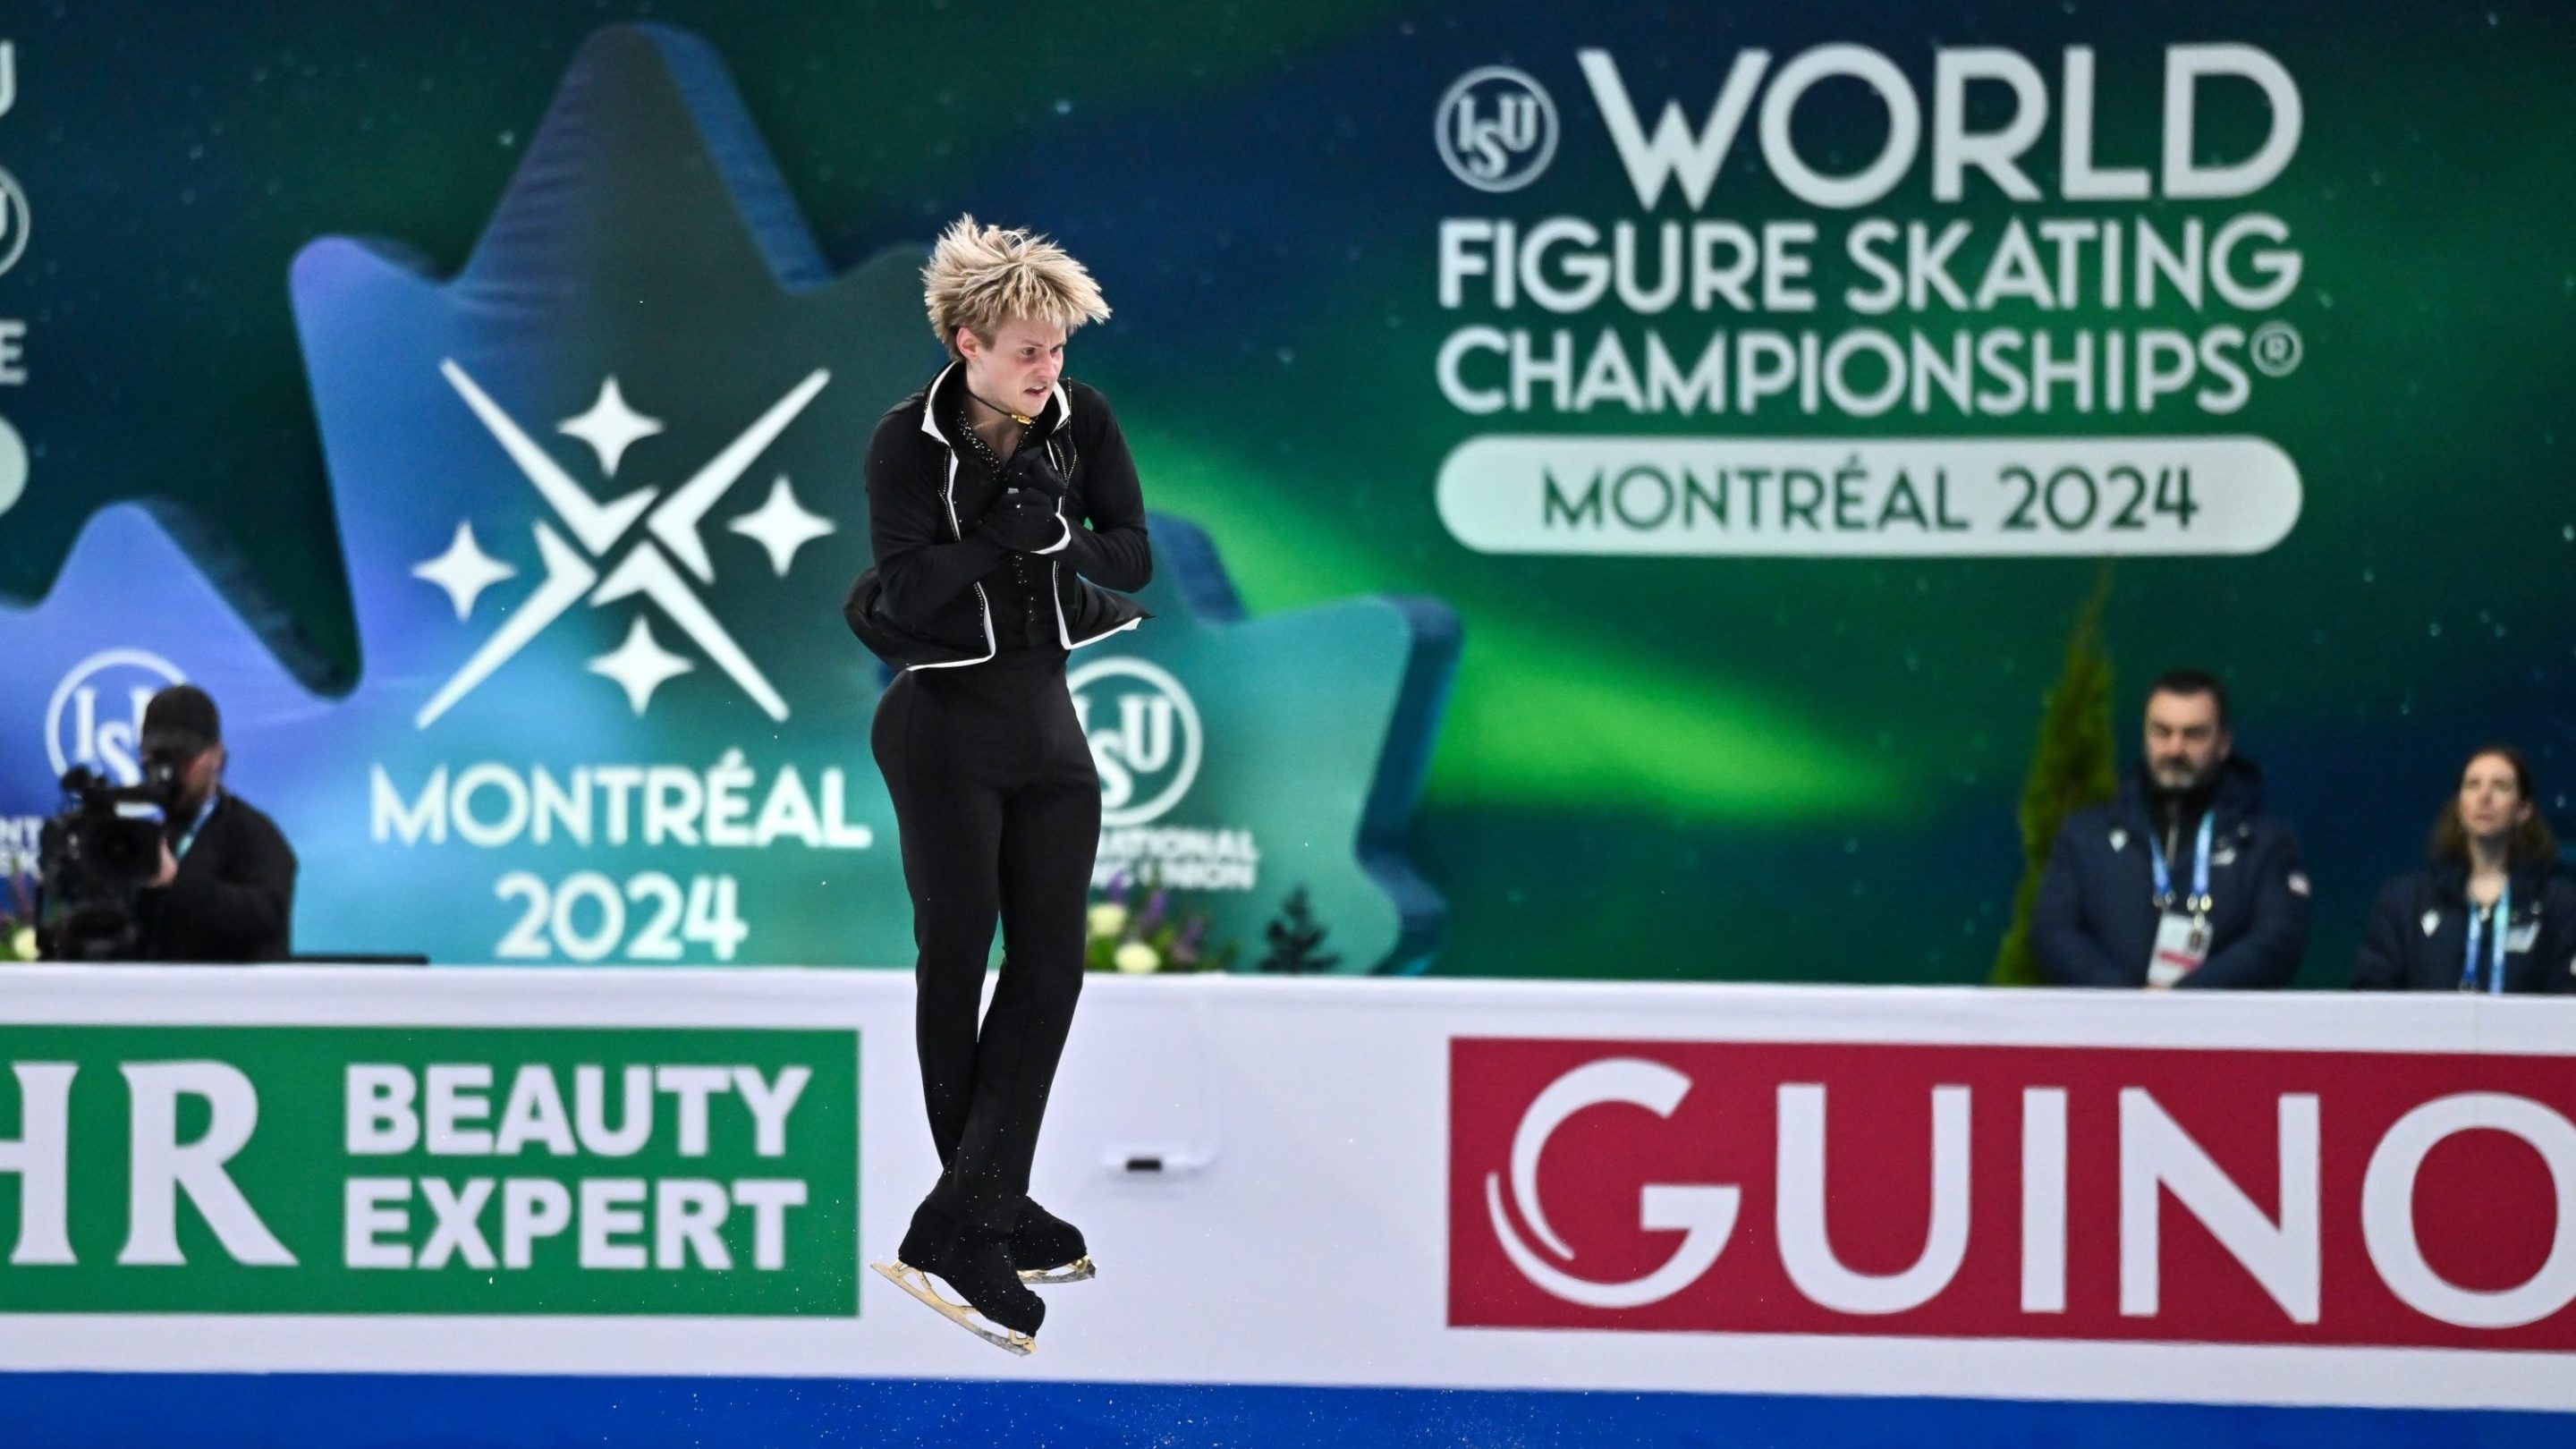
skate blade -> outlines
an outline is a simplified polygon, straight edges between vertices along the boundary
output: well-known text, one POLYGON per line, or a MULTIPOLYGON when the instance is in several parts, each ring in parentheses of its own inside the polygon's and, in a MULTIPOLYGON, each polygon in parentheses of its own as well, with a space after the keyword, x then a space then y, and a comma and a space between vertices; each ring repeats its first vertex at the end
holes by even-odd
POLYGON ((1016 1356, 1026 1356, 1033 1352, 1035 1345, 1033 1336, 990 1323, 968 1305, 952 1302, 939 1293, 928 1274, 897 1259, 894 1263, 876 1262, 871 1267, 922 1303, 983 1340, 1016 1356))
POLYGON ((1053 1268, 1025 1270, 1018 1273, 1022 1282, 1034 1286, 1047 1286, 1067 1284, 1090 1280, 1096 1276, 1096 1266, 1091 1256, 1085 1255, 1070 1263, 1053 1268))

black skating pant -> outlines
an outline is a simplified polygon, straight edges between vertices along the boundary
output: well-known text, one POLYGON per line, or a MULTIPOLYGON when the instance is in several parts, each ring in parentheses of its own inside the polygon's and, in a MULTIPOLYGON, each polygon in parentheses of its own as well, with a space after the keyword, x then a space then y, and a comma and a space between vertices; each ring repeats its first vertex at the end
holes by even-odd
POLYGON ((1099 781, 1066 686, 1062 650, 1004 651, 984 664, 906 671, 881 696, 871 742, 895 808, 917 943, 916 1045, 931 1129, 945 1171, 927 1200, 933 1211, 996 1233, 1010 1231, 1027 1184, 1046 1102, 1081 987, 1089 889, 1101 819, 1099 781), (991 1005, 979 1025, 976 1017, 998 914, 1006 956, 991 1005))

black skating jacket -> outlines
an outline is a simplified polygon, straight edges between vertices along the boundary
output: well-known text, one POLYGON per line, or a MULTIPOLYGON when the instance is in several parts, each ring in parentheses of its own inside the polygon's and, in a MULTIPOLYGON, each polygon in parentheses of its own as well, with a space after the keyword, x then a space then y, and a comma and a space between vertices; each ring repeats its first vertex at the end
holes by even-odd
MULTIPOLYGON (((999 492, 982 468, 961 467, 961 441, 952 431, 963 388, 962 366, 953 363, 931 383, 884 414, 870 446, 866 471, 874 565, 859 577, 845 600, 844 617, 859 640, 897 670, 954 667, 985 663, 999 651, 984 576, 1008 565, 1009 550, 977 529, 999 492)), ((1070 486, 1056 508, 1066 530, 1060 542, 1031 556, 1045 558, 1058 642, 1070 651, 1135 626, 1151 615, 1122 593, 1142 588, 1151 577, 1151 556, 1140 486, 1126 443, 1101 392, 1065 379, 1020 445, 1044 448, 1070 486)))
MULTIPOLYGON (((2358 989, 2455 991, 2461 989, 2466 957, 2469 910, 2464 867, 2452 864, 2415 871, 2390 881, 2380 893, 2360 950, 2352 985, 2358 989)), ((2516 866, 2510 877, 2512 912, 2507 932, 2504 991, 2508 993, 2576 993, 2576 884, 2553 876, 2545 862, 2516 866)), ((2490 946, 2481 945, 2477 990, 2486 990, 2490 946)))
MULTIPOLYGON (((2064 822, 2045 867, 2032 917, 2031 942, 2043 979, 2051 985, 2144 987, 2161 914, 2156 905, 2147 839, 2153 830, 2152 785, 2142 764, 2125 779, 2115 804, 2074 812, 2064 822)), ((2309 932, 2309 887, 2296 838, 2286 823, 2263 812, 2260 768, 2247 758, 2226 761, 2212 798, 2211 945, 2207 960, 2178 984, 2189 989, 2287 987, 2303 957, 2309 932)), ((2190 889, 2197 821, 2183 828, 2170 868, 2179 890, 2190 889)))

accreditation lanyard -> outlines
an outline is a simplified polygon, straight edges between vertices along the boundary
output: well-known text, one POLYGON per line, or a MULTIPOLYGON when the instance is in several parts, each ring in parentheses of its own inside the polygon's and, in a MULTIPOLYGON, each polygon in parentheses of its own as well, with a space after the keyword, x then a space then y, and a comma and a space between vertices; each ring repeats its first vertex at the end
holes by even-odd
POLYGON ((183 860, 197 839, 220 801, 220 792, 211 792, 191 824, 172 847, 173 860, 183 860))
MULTIPOLYGON (((2488 952, 2489 975, 2485 989, 2490 994, 2500 994, 2503 987, 2511 911, 2510 886, 2508 881, 2499 894, 2493 913, 2493 930, 2488 952)), ((2476 992, 2482 937, 2485 933, 2484 922, 2472 902, 2467 914, 2467 945, 2460 989, 2465 992, 2476 992)))
MULTIPOLYGON (((2205 918, 2211 912, 2210 871, 2214 829, 2214 811, 2204 813, 2198 827, 2195 849, 2193 889, 2189 899, 2181 902, 2194 916, 2205 918)), ((2149 839, 2156 905, 2160 912, 2170 911, 2177 903, 2170 866, 2160 841, 2151 829, 2149 839)))

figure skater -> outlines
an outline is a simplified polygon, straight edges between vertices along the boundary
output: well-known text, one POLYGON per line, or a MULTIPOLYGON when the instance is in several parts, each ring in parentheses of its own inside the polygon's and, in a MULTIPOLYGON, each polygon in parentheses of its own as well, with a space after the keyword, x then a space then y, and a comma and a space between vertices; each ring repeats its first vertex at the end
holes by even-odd
POLYGON ((1061 375, 1068 334, 1110 314, 1090 274, 1051 239, 963 218, 941 235, 923 274, 929 322, 952 358, 945 370, 881 419, 865 462, 874 564, 852 590, 844 615, 861 640, 899 672, 876 708, 871 747, 894 804, 916 941, 916 1044, 930 1128, 944 1171, 914 1214, 894 1261, 873 1266, 924 1303, 1004 1349, 1029 1353, 1046 1307, 1026 1284, 1081 1281, 1095 1272, 1081 1233, 1028 1198, 1030 1170, 1046 1102, 1081 987, 1089 890, 1102 814, 1098 778, 1064 679, 1068 652, 1139 625, 1149 614, 1124 594, 1148 583, 1152 561, 1135 464, 1103 396, 1061 375), (978 1007, 997 916, 1005 949, 999 982, 979 1028, 978 1007), (934 1275, 965 1302, 941 1296, 934 1275))

